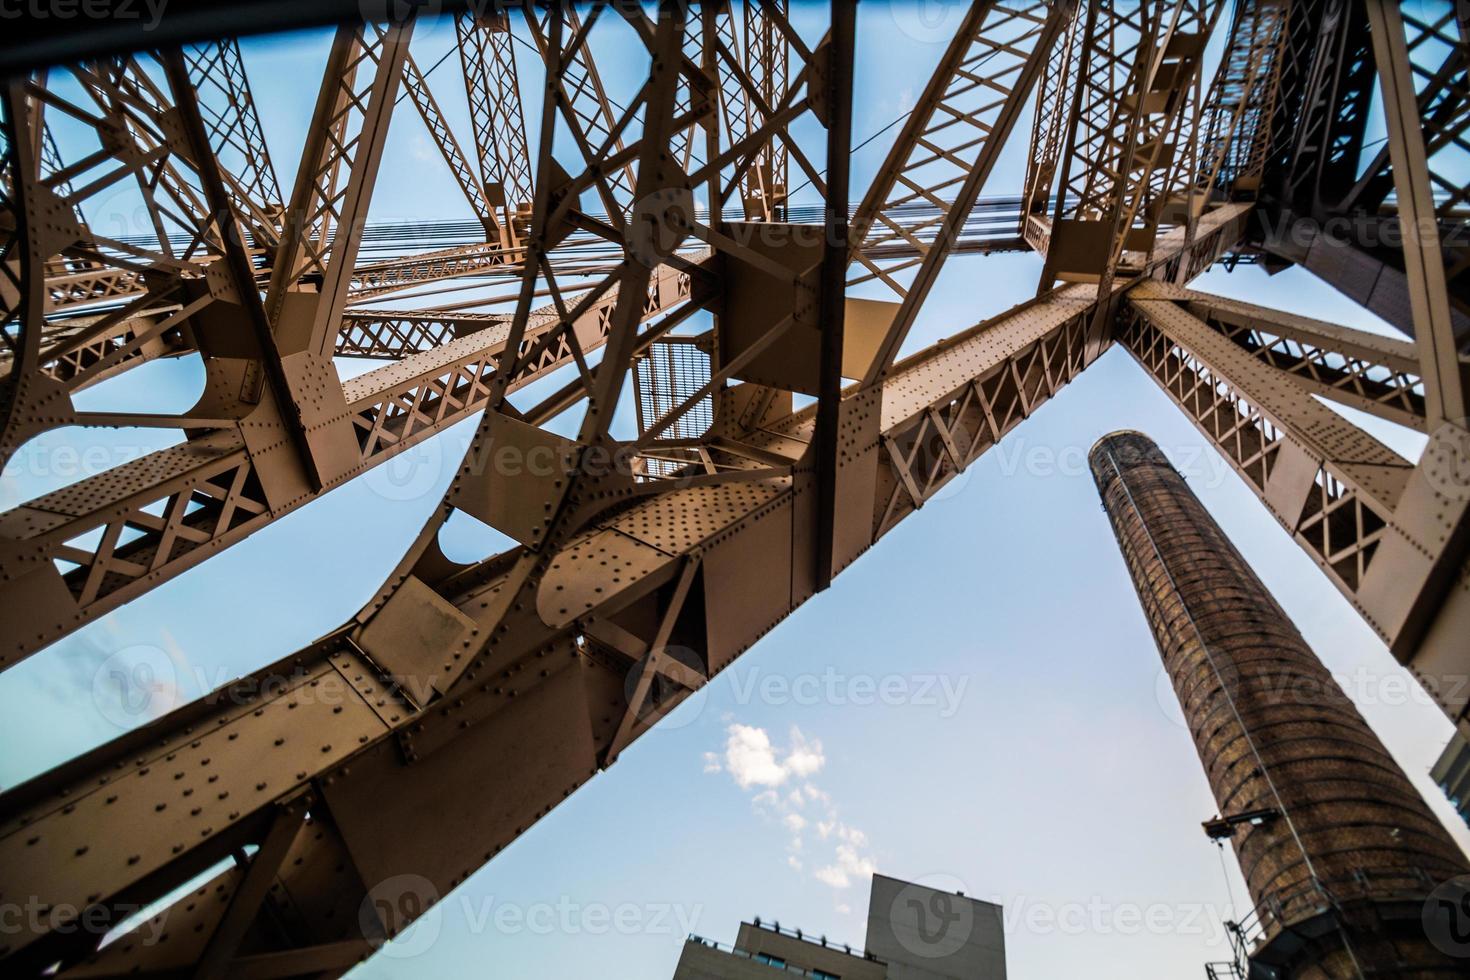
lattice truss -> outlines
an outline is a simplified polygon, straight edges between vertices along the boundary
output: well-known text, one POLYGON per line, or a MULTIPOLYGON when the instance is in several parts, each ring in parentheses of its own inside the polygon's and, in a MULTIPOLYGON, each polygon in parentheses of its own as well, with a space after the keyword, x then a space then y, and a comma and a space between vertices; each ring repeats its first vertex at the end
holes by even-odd
POLYGON ((1300 496, 1285 498, 1278 516, 1347 592, 1356 593, 1379 545, 1411 465, 1381 443, 1353 427, 1275 375, 1247 369, 1231 371, 1249 352, 1232 349, 1218 337, 1210 336, 1199 320, 1177 306, 1154 301, 1151 297, 1177 295, 1154 287, 1129 294, 1136 314, 1122 341, 1254 489, 1271 499, 1294 454, 1304 451, 1296 441, 1309 432, 1308 467, 1296 469, 1299 484, 1290 489, 1300 496))
POLYGON ((1200 163, 1191 206, 1197 208, 1225 187, 1247 192, 1253 182, 1258 185, 1265 168, 1276 98, 1279 92, 1283 65, 1287 62, 1288 16, 1293 5, 1285 0, 1248 0, 1235 6, 1230 42, 1203 109, 1199 143, 1200 163))
POLYGON ((0 513, 0 668, 7 668, 463 419, 479 426, 443 500, 374 597, 339 629, 216 693, 0 796, 0 890, 115 927, 139 904, 159 903, 171 941, 75 928, 70 915, 38 915, 0 938, 5 974, 339 974, 396 935, 858 558, 1118 342, 1160 385, 1455 719, 1467 708, 1435 678, 1470 669, 1459 626, 1470 616, 1461 244, 1451 233, 1464 219, 1465 46, 1446 10, 1318 0, 1241 0, 1231 17, 1205 0, 975 0, 964 11, 869 185, 850 195, 855 5, 793 21, 784 2, 475 6, 445 0, 454 49, 427 52, 413 21, 332 25, 310 124, 296 146, 271 145, 250 87, 251 43, 196 35, 171 20, 124 55, 76 36, 77 57, 60 65, 7 46, 0 173, 0 463, 71 426, 166 429, 177 441, 0 513), (1363 302, 1404 331, 1388 338, 1191 290, 1188 282, 1225 256, 1372 272, 1363 302), (951 254, 1030 248, 1043 262, 1036 298, 907 357, 900 350, 951 254), (386 147, 406 131, 438 149, 437 175, 473 216, 451 241, 370 221, 386 147), (1339 213, 1384 222, 1425 216, 1435 235, 1348 253, 1285 249, 1259 230, 1339 213), (198 403, 181 413, 79 409, 77 393, 117 391, 157 358, 197 358, 206 380, 198 403), (479 562, 453 561, 439 543, 455 516, 489 525, 515 544, 479 562), (1402 458, 1332 407, 1364 410, 1427 436, 1421 460, 1402 458), (1030 150, 1022 187, 991 187, 991 173, 1008 140, 1030 150), (1383 147, 1362 151, 1374 91, 1387 107, 1383 147), (146 218, 140 230, 110 225, 122 202, 146 218), (539 118, 526 118, 521 85, 544 91, 539 118), (300 161, 289 183, 271 161, 300 161))
POLYGON ((1002 112, 1018 110, 1011 94, 1024 73, 1037 67, 1033 54, 1038 47, 1050 49, 1055 25, 1047 3, 977 5, 955 34, 969 45, 955 44, 946 52, 947 70, 936 74, 881 170, 869 198, 864 200, 855 218, 860 244, 848 286, 858 286, 876 279, 897 297, 905 296, 912 269, 921 265, 939 240, 947 244, 963 231, 955 224, 968 218, 974 201, 1000 147, 991 137, 998 127, 1008 130, 1011 120, 1001 120, 1002 112))
POLYGON ((533 196, 531 162, 526 140, 510 17, 502 12, 479 18, 464 16, 456 18, 457 43, 472 120, 480 181, 490 203, 504 207, 509 221, 529 210, 533 196))
MULTIPOLYGON (((1403 10, 1402 21, 1406 31, 1405 48, 1412 80, 1415 111, 1424 128, 1425 168, 1434 215, 1453 253, 1445 277, 1454 283, 1470 268, 1470 223, 1470 59, 1464 39, 1464 11, 1441 9, 1432 4, 1403 10)), ((1398 207, 1390 145, 1382 143, 1348 195, 1346 207, 1372 213, 1387 205, 1398 207)))
POLYGON ((1443 266, 1449 308, 1439 315, 1450 322, 1459 351, 1470 345, 1470 292, 1466 251, 1467 95, 1465 37, 1453 3, 1430 3, 1386 8, 1373 4, 1295 3, 1288 8, 1276 114, 1297 120, 1289 133, 1273 133, 1263 175, 1262 192, 1284 218, 1259 243, 1268 262, 1300 262, 1368 306, 1375 313, 1406 333, 1416 332, 1412 313, 1417 274, 1402 245, 1405 229, 1421 229, 1438 240, 1424 246, 1426 264, 1443 266), (1415 130, 1412 149, 1394 134, 1380 135, 1380 117, 1393 129, 1415 130), (1353 290, 1353 283, 1372 282, 1371 288, 1353 290), (1394 69, 1384 89, 1384 66, 1394 69))
MULTIPOLYGON (((1198 117, 1199 62, 1223 5, 1214 2, 1142 3, 1086 5, 1072 66, 1076 76, 1070 97, 1070 114, 1065 128, 1056 121, 1057 107, 1049 104, 1037 117, 1038 125, 1046 123, 1069 152, 1057 177, 1053 227, 1031 232, 1046 239, 1048 266, 1043 278, 1107 284, 1121 261, 1134 271, 1151 255, 1160 228, 1178 224, 1189 216, 1184 192, 1198 171, 1194 132, 1198 117)), ((1029 199, 1040 203, 1044 161, 1055 152, 1039 152, 1029 199)))
POLYGON ((1027 172, 1023 190, 1024 232, 1035 250, 1044 253, 1047 247, 1042 239, 1046 230, 1046 222, 1032 223, 1031 215, 1049 216, 1051 212, 1051 194, 1058 164, 1063 154, 1068 114, 1075 86, 1076 68, 1081 46, 1086 37, 1085 19, 1074 15, 1070 20, 1064 37, 1057 42, 1053 55, 1044 67, 1035 102, 1032 133, 1027 160, 1027 172))

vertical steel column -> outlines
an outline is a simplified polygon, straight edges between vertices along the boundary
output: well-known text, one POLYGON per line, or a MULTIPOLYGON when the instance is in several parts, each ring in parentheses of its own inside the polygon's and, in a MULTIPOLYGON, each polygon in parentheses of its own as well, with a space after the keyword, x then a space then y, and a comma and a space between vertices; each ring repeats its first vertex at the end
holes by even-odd
POLYGON ((1394 760, 1273 598, 1153 442, 1137 432, 1116 432, 1099 440, 1090 453, 1091 469, 1221 812, 1215 833, 1229 834, 1253 901, 1261 935, 1251 961, 1280 979, 1458 975, 1466 961, 1453 959, 1427 939, 1421 919, 1426 899, 1436 886, 1467 871, 1466 860, 1394 760))
POLYGON ((834 573, 833 563, 841 402, 846 270, 850 250, 848 201, 852 119, 852 89, 855 40, 856 4, 847 0, 835 0, 831 5, 831 25, 827 79, 828 86, 827 181, 824 222, 826 237, 820 276, 820 321, 822 332, 819 354, 819 392, 815 434, 818 524, 816 538, 815 589, 820 592, 829 586, 834 573))

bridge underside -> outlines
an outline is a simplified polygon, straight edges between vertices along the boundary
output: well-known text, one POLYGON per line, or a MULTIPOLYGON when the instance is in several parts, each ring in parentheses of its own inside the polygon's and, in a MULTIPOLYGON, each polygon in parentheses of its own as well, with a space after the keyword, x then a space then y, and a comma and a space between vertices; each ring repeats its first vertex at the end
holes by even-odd
MULTIPOLYGON (((202 972, 258 977, 341 973, 412 922, 773 628, 1116 343, 1137 359, 1464 732, 1470 732, 1470 453, 1466 367, 1465 144, 1470 62, 1451 6, 1423 21, 1383 2, 1158 0, 1107 5, 1037 0, 971 3, 868 189, 850 195, 855 12, 835 2, 819 37, 804 36, 776 1, 645 10, 633 5, 451 13, 472 133, 456 136, 411 51, 413 21, 337 26, 289 197, 279 187, 251 96, 230 3, 216 20, 168 15, 148 41, 109 29, 62 39, 27 33, 5 57, 0 459, 61 426, 170 428, 181 442, 0 513, 0 668, 8 667, 464 418, 480 424, 444 499, 382 587, 352 619, 314 644, 0 796, 0 895, 44 910, 0 942, 0 959, 14 975, 202 972), (398 129, 423 125, 474 215, 465 242, 387 246, 366 220, 398 103, 398 129), (904 341, 949 255, 1022 249, 1045 259, 1036 298, 903 359, 904 341), (1403 331, 1386 337, 1191 290, 1189 282, 1216 262, 1304 266, 1403 331), (108 414, 78 410, 73 396, 163 356, 201 359, 206 393, 183 414, 108 414), (100 195, 134 186, 154 224, 150 236, 115 240, 87 221, 100 195), (453 514, 502 532, 517 546, 475 563, 447 558, 438 537, 453 514), (627 106, 609 97, 593 57, 614 31, 641 52, 627 106), (1325 403, 1364 410, 1429 438, 1421 459, 1406 460, 1325 403), (1030 140, 1024 188, 986 186, 1007 140, 1030 140), (132 909, 163 915, 169 942, 143 942, 144 927, 103 939, 132 909), (549 86, 541 120, 524 121, 517 72, 549 86), (334 357, 380 358, 383 366, 342 383, 334 357), (1374 103, 1387 132, 1373 160, 1363 148, 1374 103), (632 401, 637 433, 613 435, 616 410, 632 401), (814 120, 825 139, 804 146, 791 135, 814 120)), ((324 3, 288 15, 337 22, 324 3)))

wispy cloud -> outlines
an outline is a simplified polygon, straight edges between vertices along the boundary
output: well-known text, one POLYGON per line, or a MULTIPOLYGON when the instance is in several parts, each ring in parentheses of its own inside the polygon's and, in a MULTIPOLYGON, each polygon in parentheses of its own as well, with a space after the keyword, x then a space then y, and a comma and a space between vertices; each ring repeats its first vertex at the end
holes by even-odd
POLYGON ((787 866, 803 874, 810 863, 814 879, 835 889, 845 889, 873 875, 876 863, 867 852, 868 835, 842 820, 830 794, 810 781, 828 762, 821 743, 792 726, 785 745, 776 744, 765 729, 733 722, 727 726, 723 752, 704 752, 702 769, 707 773, 726 772, 738 787, 751 792, 751 808, 764 819, 777 823, 787 832, 787 866), (811 840, 820 854, 806 854, 806 843, 811 840))
POLYGON ((419 161, 430 161, 435 159, 437 155, 435 149, 430 143, 427 137, 420 133, 415 136, 409 147, 412 157, 419 161))
POLYGON ((832 887, 840 889, 849 887, 854 879, 861 880, 869 878, 876 872, 876 866, 870 857, 862 854, 853 846, 844 844, 837 846, 833 863, 818 868, 814 873, 814 878, 832 887))
POLYGON ((794 725, 791 731, 792 746, 784 752, 775 747, 765 729, 736 723, 729 725, 723 759, 715 753, 705 753, 705 772, 727 771, 743 790, 756 786, 778 787, 792 778, 803 778, 818 772, 825 763, 821 742, 807 740, 794 725))

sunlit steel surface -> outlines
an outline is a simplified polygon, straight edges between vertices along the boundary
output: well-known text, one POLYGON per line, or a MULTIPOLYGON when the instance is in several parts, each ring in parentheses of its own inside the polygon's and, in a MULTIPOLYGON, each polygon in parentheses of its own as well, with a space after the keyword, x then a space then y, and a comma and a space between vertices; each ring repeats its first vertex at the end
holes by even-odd
POLYGON ((0 958, 17 974, 190 970, 260 976, 340 972, 401 930, 806 600, 1117 341, 1151 373, 1453 718, 1464 723, 1470 676, 1464 246, 1465 44, 1451 4, 1424 21, 1390 3, 1298 0, 971 3, 869 186, 848 192, 854 13, 837 3, 822 37, 805 36, 771 3, 488 9, 447 2, 472 127, 455 134, 441 108, 458 90, 411 55, 414 21, 362 21, 360 5, 199 2, 141 35, 117 20, 67 35, 30 23, 6 49, 0 281, 0 461, 39 434, 68 425, 172 429, 181 442, 0 514, 0 667, 7 667, 459 420, 479 416, 479 431, 442 504, 371 602, 321 641, 0 797, 2 890, 47 911, 0 939, 0 958), (303 141, 273 152, 302 162, 292 187, 277 181, 235 34, 339 21, 303 141), (908 358, 896 356, 949 255, 1025 246, 1046 260, 1036 298, 908 358), (1303 265, 1349 293, 1413 338, 1397 341, 1190 291, 1189 280, 1220 259, 1303 265), (475 216, 456 231, 367 226, 394 107, 403 100, 475 216), (207 380, 201 402, 181 414, 79 411, 73 396, 158 357, 199 357, 207 380), (168 910, 169 942, 100 941, 104 926, 227 860, 232 862, 168 910), (1407 461, 1317 401, 1320 395, 1427 432, 1424 457, 1407 461), (513 549, 467 565, 444 556, 437 535, 457 512, 517 541, 513 549), (609 99, 595 60, 612 31, 641 52, 644 83, 626 107, 609 99), (120 240, 89 220, 99 200, 124 183, 143 198, 153 233, 120 240), (1025 187, 986 187, 1002 145, 1030 138, 1025 187), (1365 159, 1366 104, 1379 91, 1389 137, 1365 159), (547 86, 540 118, 525 119, 518 77, 547 86), (335 356, 381 358, 383 367, 343 383, 335 356), (1225 57, 1213 82, 1200 76, 1210 38, 1223 35, 1225 57), (637 406, 637 436, 612 436, 616 411, 637 406), (1036 105, 1030 134, 1014 132, 1028 101, 1036 105), (798 122, 824 134, 803 146, 798 122), (804 185, 824 204, 797 206, 804 185))

